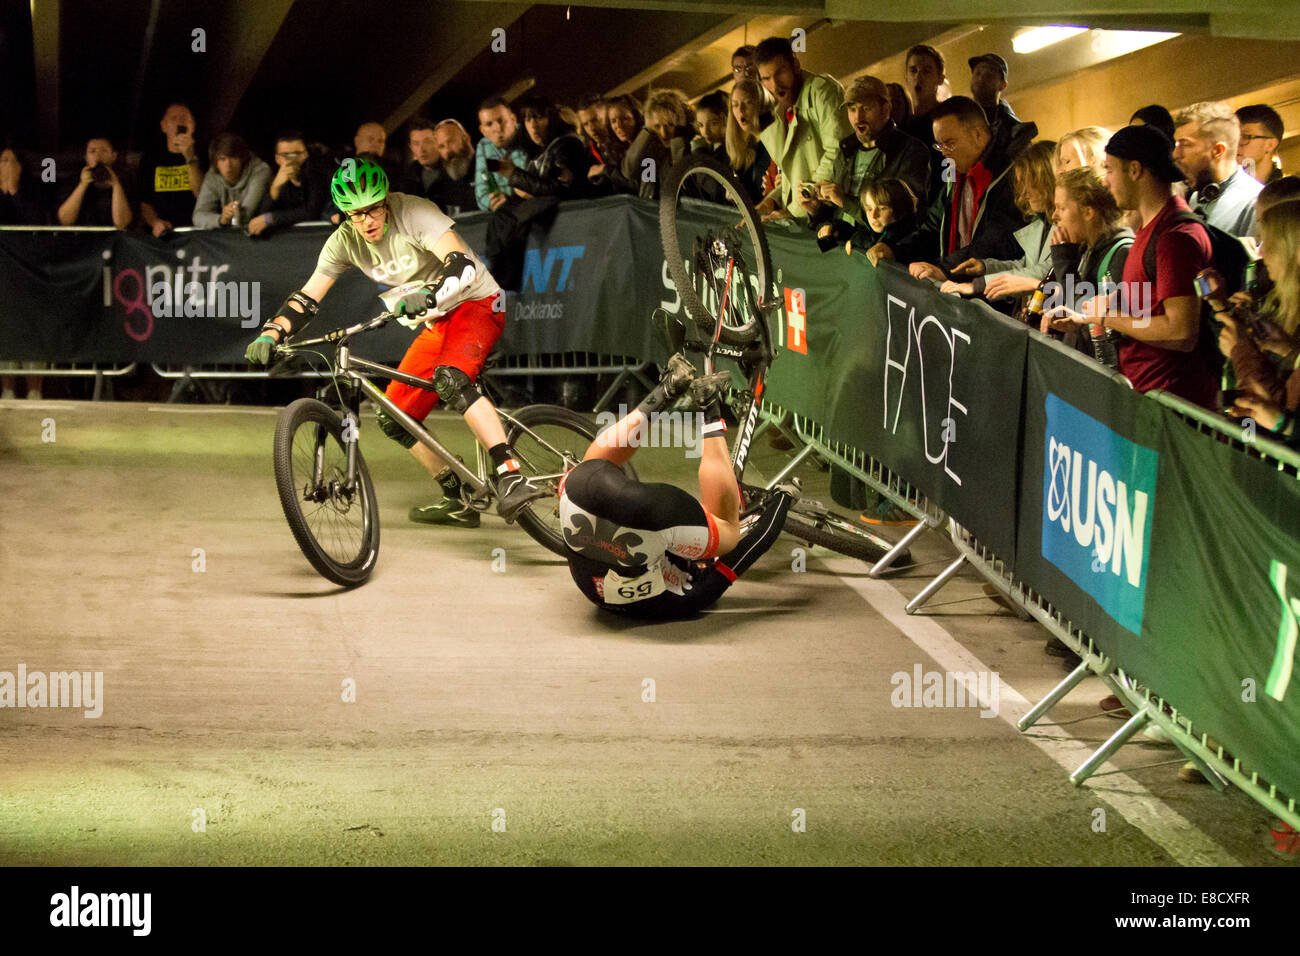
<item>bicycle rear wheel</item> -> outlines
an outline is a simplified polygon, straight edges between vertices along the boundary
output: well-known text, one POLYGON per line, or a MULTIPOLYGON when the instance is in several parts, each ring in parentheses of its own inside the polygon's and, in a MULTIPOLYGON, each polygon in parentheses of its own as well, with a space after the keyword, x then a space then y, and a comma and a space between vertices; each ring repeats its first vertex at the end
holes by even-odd
POLYGON ((368 470, 358 448, 356 452, 357 478, 354 487, 347 487, 347 447, 343 438, 343 422, 335 410, 313 398, 300 398, 285 408, 278 417, 274 441, 274 469, 282 508, 299 547, 315 569, 328 580, 346 587, 354 587, 368 580, 376 563, 380 534, 378 508, 368 470))
MULTIPOLYGON (((551 490, 551 496, 534 501, 519 514, 517 522, 536 541, 556 554, 567 558, 569 551, 564 542, 559 515, 559 483, 563 476, 580 462, 597 433, 594 424, 585 417, 569 409, 550 405, 531 405, 519 410, 513 417, 518 424, 507 421, 507 436, 522 471, 534 484, 551 490)), ((623 466, 624 473, 635 480, 636 474, 630 463, 623 466)))
POLYGON ((693 154, 668 172, 660 191, 660 231, 667 266, 687 313, 710 341, 721 322, 718 338, 723 344, 742 347, 757 339, 763 307, 771 301, 773 274, 766 238, 754 207, 730 169, 710 155, 693 154))

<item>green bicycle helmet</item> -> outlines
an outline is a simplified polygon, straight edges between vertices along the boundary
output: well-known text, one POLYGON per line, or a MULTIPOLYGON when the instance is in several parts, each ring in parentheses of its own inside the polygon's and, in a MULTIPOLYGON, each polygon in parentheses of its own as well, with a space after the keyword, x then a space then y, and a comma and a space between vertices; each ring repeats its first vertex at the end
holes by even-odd
POLYGON ((331 196, 336 207, 345 213, 370 206, 383 200, 389 191, 388 177, 380 165, 372 160, 363 158, 350 158, 343 161, 333 176, 330 187, 331 196))

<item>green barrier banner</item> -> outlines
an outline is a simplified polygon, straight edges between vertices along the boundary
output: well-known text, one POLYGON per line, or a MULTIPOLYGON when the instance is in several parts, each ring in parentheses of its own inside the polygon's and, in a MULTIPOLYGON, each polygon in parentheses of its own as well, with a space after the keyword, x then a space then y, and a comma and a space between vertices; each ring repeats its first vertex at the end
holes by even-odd
POLYGON ((1196 430, 1172 411, 1103 373, 1083 357, 1035 334, 1029 345, 1016 575, 1050 602, 1130 673, 1190 716, 1250 769, 1291 794, 1300 793, 1300 691, 1295 688, 1297 618, 1300 614, 1300 481, 1196 430))
MULTIPOLYGON (((1147 624, 1150 640, 1130 641, 1120 659, 1136 673, 1150 675, 1151 685, 1209 730, 1244 766, 1293 796, 1300 794, 1300 674, 1297 665, 1297 621, 1300 617, 1300 481, 1269 463, 1252 457, 1226 443, 1200 433, 1170 409, 1160 408, 1163 418, 1159 493, 1153 530, 1147 624)), ((1241 436, 1249 440, 1252 428, 1245 426, 1241 436)))
POLYGON ((916 281, 892 263, 873 268, 864 257, 822 252, 806 237, 770 236, 774 264, 780 273, 784 307, 776 317, 784 347, 773 367, 769 385, 770 400, 824 424, 828 439, 852 445, 876 458, 925 493, 944 510, 956 515, 1005 561, 1015 555, 1017 451, 1020 434, 1020 404, 1027 340, 1026 328, 980 305, 939 293, 932 285, 916 281))

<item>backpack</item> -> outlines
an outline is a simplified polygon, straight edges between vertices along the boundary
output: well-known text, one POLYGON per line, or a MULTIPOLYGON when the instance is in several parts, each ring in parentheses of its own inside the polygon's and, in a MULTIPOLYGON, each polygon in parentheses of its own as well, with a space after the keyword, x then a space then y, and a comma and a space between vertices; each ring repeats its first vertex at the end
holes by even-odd
MULTIPOLYGON (((1241 290, 1244 271, 1253 258, 1240 239, 1208 223, 1192 212, 1180 210, 1169 218, 1162 232, 1174 225, 1185 222, 1197 223, 1206 231, 1212 247, 1211 264, 1223 277, 1226 297, 1241 290)), ((1220 377, 1226 360, 1218 346, 1218 325, 1212 306, 1202 299, 1202 317, 1197 349, 1215 377, 1220 377)), ((1143 267, 1148 280, 1154 283, 1157 266, 1156 241, 1159 235, 1153 235, 1144 250, 1143 267)))

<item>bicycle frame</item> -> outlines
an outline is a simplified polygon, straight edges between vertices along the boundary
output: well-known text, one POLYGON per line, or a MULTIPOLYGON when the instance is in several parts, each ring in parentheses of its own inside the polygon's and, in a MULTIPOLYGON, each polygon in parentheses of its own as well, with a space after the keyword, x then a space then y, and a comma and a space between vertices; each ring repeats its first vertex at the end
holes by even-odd
MULTIPOLYGON (((384 313, 369 320, 316 338, 279 346, 276 354, 288 357, 313 345, 337 343, 335 362, 331 370, 333 379, 342 377, 355 383, 359 391, 371 399, 457 475, 470 493, 466 498, 467 503, 479 510, 485 510, 495 494, 487 480, 488 464, 486 453, 481 444, 475 441, 476 467, 473 471, 440 442, 434 434, 391 401, 384 392, 370 382, 362 373, 376 374, 420 389, 435 391, 430 381, 352 354, 349 343, 352 335, 382 327, 395 317, 393 313, 384 313)), ((356 438, 349 440, 344 434, 348 460, 345 489, 350 492, 356 488, 356 454, 359 443, 356 438)), ((504 422, 529 435, 541 445, 551 447, 538 434, 498 407, 497 414, 504 422)), ((355 417, 359 415, 355 401, 349 411, 355 417)))

